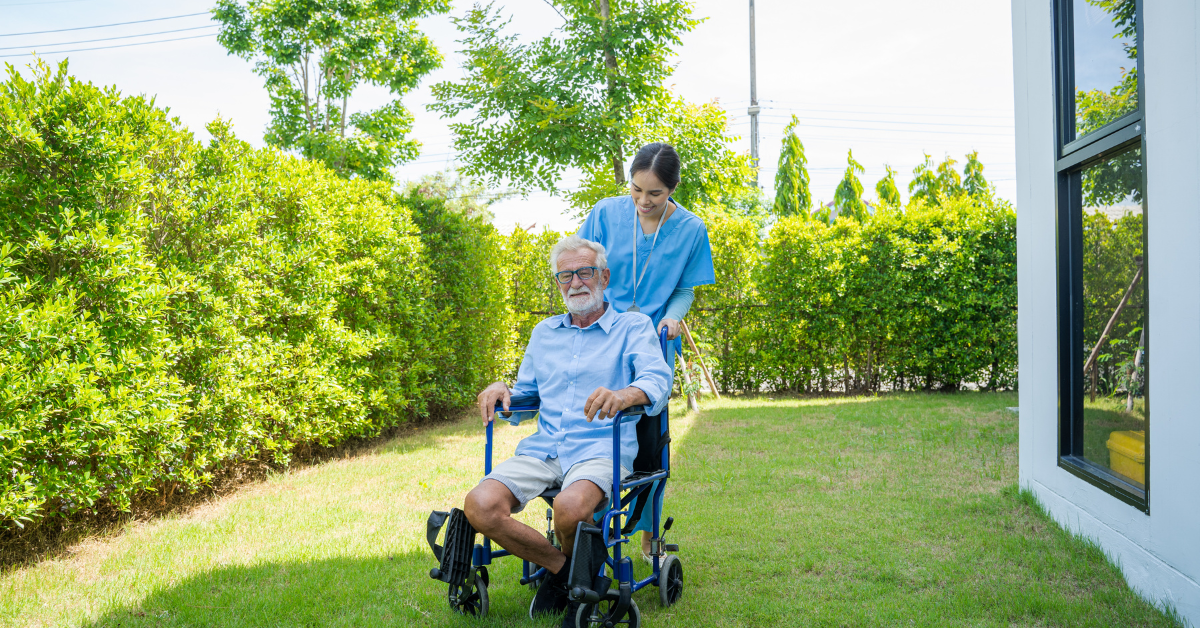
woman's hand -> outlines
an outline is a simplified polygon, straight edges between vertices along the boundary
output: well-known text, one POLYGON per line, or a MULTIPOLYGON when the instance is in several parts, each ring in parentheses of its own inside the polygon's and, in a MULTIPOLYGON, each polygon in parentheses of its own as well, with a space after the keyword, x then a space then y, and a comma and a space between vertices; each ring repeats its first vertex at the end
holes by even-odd
POLYGON ((669 340, 673 340, 679 336, 680 332, 680 321, 668 318, 662 318, 656 331, 660 333, 664 326, 668 330, 667 334, 669 340))

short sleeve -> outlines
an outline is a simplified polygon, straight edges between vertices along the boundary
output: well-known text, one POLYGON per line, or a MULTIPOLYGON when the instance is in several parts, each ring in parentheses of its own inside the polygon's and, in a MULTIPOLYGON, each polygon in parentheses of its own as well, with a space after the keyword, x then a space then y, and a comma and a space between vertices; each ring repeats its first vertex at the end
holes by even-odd
POLYGON ((603 243, 605 234, 604 223, 604 218, 606 198, 597 203, 587 217, 577 234, 582 238, 590 241, 603 243))
POLYGON ((702 221, 696 220, 700 223, 682 273, 676 286, 678 288, 688 288, 715 283, 715 275, 711 247, 706 228, 702 221))

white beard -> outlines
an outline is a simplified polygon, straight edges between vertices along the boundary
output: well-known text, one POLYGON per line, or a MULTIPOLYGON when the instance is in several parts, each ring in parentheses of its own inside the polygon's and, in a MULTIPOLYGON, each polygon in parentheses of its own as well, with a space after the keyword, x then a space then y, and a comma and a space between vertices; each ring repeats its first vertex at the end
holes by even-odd
POLYGON ((571 288, 563 298, 565 305, 570 313, 574 315, 586 315, 594 312, 602 306, 603 300, 603 291, 592 291, 586 287, 571 288))

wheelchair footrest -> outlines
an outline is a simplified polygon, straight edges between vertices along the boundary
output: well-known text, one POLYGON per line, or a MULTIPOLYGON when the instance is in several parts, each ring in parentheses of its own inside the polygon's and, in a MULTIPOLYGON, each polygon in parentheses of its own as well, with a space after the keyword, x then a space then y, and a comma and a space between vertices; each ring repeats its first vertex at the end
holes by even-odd
POLYGON ((602 571, 608 557, 608 551, 605 543, 603 531, 595 526, 580 521, 577 527, 567 586, 570 598, 576 601, 595 602, 599 600, 602 594, 608 592, 611 581, 602 571))
POLYGON ((462 510, 453 507, 449 513, 434 511, 429 518, 428 526, 429 541, 435 555, 440 561, 439 567, 430 570, 430 577, 451 584, 463 583, 471 576, 472 566, 471 560, 477 532, 470 523, 462 510), (438 530, 444 526, 446 530, 443 547, 434 543, 438 530))

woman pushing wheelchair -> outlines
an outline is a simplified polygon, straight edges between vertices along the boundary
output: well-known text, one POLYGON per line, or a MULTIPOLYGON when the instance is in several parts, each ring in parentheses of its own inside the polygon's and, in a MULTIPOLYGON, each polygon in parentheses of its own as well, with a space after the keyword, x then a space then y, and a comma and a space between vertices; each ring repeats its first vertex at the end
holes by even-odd
MULTIPOLYGON (((681 352, 680 324, 693 302, 695 287, 715 283, 711 249, 705 224, 699 217, 676 203, 671 196, 681 181, 679 156, 671 145, 652 142, 639 150, 630 166, 630 195, 604 199, 596 204, 578 233, 582 238, 602 244, 607 251, 612 278, 605 297, 618 312, 641 312, 649 316, 658 331, 666 327, 673 348, 668 353, 668 366, 674 374, 674 354, 681 352)), ((642 531, 642 558, 651 563, 651 518, 641 517, 634 529, 642 531)), ((662 496, 655 486, 649 493, 662 496)))

